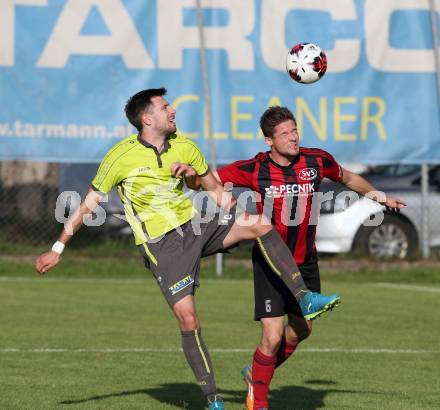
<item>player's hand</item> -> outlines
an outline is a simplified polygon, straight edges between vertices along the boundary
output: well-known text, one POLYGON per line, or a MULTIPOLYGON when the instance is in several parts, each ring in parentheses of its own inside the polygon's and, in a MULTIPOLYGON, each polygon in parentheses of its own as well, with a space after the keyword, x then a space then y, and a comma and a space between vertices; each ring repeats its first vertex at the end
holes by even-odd
POLYGON ((396 213, 400 212, 400 209, 405 207, 406 203, 402 200, 399 198, 394 197, 390 196, 387 196, 385 201, 381 203, 386 207, 386 211, 390 213, 396 213))
POLYGON ((52 251, 49 251, 39 256, 36 260, 35 264, 35 268, 37 272, 40 276, 43 275, 49 270, 58 264, 60 259, 60 254, 56 252, 52 251))
POLYGON ((197 174, 195 170, 190 166, 187 164, 182 163, 178 162, 176 162, 171 165, 171 171, 172 175, 176 178, 183 176, 190 177, 195 177, 197 174))

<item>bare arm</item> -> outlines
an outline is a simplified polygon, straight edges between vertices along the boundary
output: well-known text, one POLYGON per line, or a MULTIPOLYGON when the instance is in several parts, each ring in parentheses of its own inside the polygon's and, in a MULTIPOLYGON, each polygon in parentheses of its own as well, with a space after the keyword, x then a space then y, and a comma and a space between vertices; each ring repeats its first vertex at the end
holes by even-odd
MULTIPOLYGON (((90 216, 95 208, 102 200, 102 195, 96 192, 91 187, 88 191, 84 200, 65 225, 58 239, 59 242, 66 244, 82 225, 86 219, 90 216)), ((58 264, 61 254, 51 250, 41 255, 36 259, 35 266, 37 271, 41 276, 49 270, 58 264)))
POLYGON ((231 193, 225 190, 223 186, 219 181, 218 174, 210 171, 209 173, 202 177, 198 177, 201 187, 209 193, 219 206, 225 209, 229 209, 236 204, 236 201, 233 197, 231 193))
POLYGON ((189 177, 190 176, 185 176, 185 180, 187 187, 193 190, 197 190, 196 191, 201 189, 201 181, 199 176, 197 175, 189 177))
POLYGON ((222 182, 217 171, 212 171, 212 173, 214 177, 218 183, 222 184, 222 182))
POLYGON ((188 188, 195 190, 200 190, 201 186, 199 177, 194 169, 190 165, 178 162, 174 162, 171 167, 171 172, 174 177, 178 178, 183 177, 188 188))
POLYGON ((342 183, 348 188, 360 194, 368 197, 389 208, 393 210, 398 210, 406 206, 406 203, 402 200, 398 198, 390 196, 387 196, 383 193, 379 191, 370 183, 364 178, 360 175, 347 170, 343 168, 342 183))
MULTIPOLYGON (((195 190, 200 190, 202 187, 202 183, 201 178, 203 178, 196 174, 192 176, 185 175, 185 180, 188 187, 189 188, 195 190)), ((218 183, 222 184, 222 183, 217 171, 211 171, 212 174, 218 183)))
POLYGON ((230 192, 226 191, 221 183, 220 177, 216 171, 209 171, 205 176, 199 176, 192 167, 186 164, 176 162, 171 165, 171 173, 176 177, 185 177, 187 185, 190 189, 198 190, 202 188, 209 193, 209 194, 219 206, 225 209, 229 209, 235 205, 236 201, 230 192))

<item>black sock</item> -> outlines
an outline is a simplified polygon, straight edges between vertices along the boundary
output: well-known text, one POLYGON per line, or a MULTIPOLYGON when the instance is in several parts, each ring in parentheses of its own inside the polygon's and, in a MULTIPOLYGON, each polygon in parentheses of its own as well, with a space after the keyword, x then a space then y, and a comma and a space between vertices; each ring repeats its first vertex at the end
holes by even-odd
POLYGON ((257 242, 264 257, 272 269, 283 281, 298 301, 303 297, 305 293, 309 291, 305 284, 297 266, 294 261, 291 252, 285 243, 279 235, 275 228, 274 228, 266 234, 258 238, 257 237, 257 242))
POLYGON ((203 392, 209 401, 214 401, 217 393, 213 369, 209 353, 201 335, 201 328, 193 331, 181 331, 182 339, 182 347, 187 360, 194 373, 195 376, 203 392))

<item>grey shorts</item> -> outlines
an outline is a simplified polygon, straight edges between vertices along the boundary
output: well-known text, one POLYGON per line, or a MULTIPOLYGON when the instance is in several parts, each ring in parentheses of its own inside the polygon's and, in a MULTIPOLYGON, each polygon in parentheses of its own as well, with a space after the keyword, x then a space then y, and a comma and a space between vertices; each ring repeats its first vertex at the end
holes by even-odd
POLYGON ((177 228, 167 233, 158 241, 152 241, 139 245, 140 250, 146 267, 151 270, 169 305, 173 305, 187 295, 194 295, 195 290, 199 285, 200 259, 204 257, 227 251, 223 246, 223 241, 235 222, 235 211, 230 214, 222 215, 216 214, 211 221, 203 223, 196 217, 177 228))

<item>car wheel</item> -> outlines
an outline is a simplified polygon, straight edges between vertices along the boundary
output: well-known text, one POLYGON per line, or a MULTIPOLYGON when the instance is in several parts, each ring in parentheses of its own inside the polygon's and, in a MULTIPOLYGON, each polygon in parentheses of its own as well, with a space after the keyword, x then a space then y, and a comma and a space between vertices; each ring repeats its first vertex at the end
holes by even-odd
POLYGON ((383 222, 378 226, 371 227, 361 226, 354 240, 354 250, 376 257, 383 258, 391 258, 391 257, 403 259, 410 256, 414 256, 417 252, 418 248, 418 240, 417 233, 412 225, 408 222, 394 215, 385 215, 383 222))

